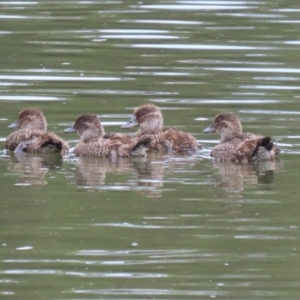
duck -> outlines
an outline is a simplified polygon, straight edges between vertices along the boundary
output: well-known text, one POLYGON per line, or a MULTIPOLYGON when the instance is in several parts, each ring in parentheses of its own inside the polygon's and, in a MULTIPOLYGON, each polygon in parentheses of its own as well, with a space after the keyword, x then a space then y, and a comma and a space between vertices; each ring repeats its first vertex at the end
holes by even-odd
POLYGON ((17 121, 8 126, 9 129, 21 128, 15 131, 8 136, 5 143, 5 148, 18 154, 21 154, 25 152, 32 153, 54 153, 56 152, 64 155, 69 151, 69 145, 62 138, 51 132, 47 132, 47 123, 44 115, 41 110, 34 108, 26 108, 19 112, 17 121))
POLYGON ((131 119, 126 123, 121 126, 121 128, 126 129, 137 126, 140 126, 134 137, 141 138, 147 137, 151 139, 148 145, 149 149, 156 151, 166 151, 170 154, 174 153, 194 153, 203 148, 197 143, 195 138, 190 134, 179 130, 174 127, 163 127, 163 117, 160 109, 156 106, 152 104, 144 104, 135 109, 134 113, 131 119))
POLYGON ((246 163, 261 161, 267 161, 274 160, 280 151, 279 147, 272 141, 271 137, 263 136, 252 133, 243 133, 242 125, 238 117, 234 113, 228 112, 219 114, 214 118, 213 124, 203 130, 204 133, 216 132, 221 135, 221 138, 218 145, 213 148, 209 155, 218 161, 226 161, 246 163))
POLYGON ((149 142, 149 139, 138 139, 117 133, 106 133, 100 119, 94 114, 85 113, 79 116, 76 120, 74 124, 64 130, 65 133, 71 133, 76 132, 80 137, 80 142, 74 147, 73 153, 79 156, 90 157, 109 157, 115 160, 119 157, 140 156, 145 156, 147 148, 145 145, 149 142))

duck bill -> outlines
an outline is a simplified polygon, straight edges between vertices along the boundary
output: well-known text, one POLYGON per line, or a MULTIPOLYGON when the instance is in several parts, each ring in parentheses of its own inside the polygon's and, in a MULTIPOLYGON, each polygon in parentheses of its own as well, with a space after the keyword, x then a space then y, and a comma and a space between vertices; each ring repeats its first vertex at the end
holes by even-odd
POLYGON ((72 133, 76 132, 76 130, 73 125, 63 130, 64 133, 72 133))
POLYGON ((214 127, 212 126, 214 125, 210 125, 210 126, 204 129, 203 132, 204 133, 211 133, 216 131, 214 127))
POLYGON ((17 128, 21 126, 20 125, 16 120, 15 122, 9 125, 8 128, 11 129, 17 128))
POLYGON ((138 126, 138 122, 137 121, 136 116, 133 116, 129 121, 121 126, 121 128, 125 129, 130 128, 136 126, 138 126))

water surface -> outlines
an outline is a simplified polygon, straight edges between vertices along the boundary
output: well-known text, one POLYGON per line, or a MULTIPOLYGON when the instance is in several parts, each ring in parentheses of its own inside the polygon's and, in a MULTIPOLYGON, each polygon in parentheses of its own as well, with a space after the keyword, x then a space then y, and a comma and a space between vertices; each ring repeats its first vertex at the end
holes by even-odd
POLYGON ((2 183, 0 296, 5 299, 299 299, 299 200, 298 165, 300 149, 299 118, 299 9, 296 1, 155 1, 1 1, 0 68, 0 175, 2 183), (62 130, 74 121, 79 114, 89 112, 97 114, 102 120, 107 132, 120 132, 120 125, 129 119, 135 107, 148 102, 158 105, 163 111, 165 123, 192 133, 205 148, 204 152, 190 156, 169 156, 150 154, 146 158, 121 159, 114 163, 104 159, 81 159, 71 156, 17 156, 4 150, 5 137, 9 134, 7 126, 15 120, 19 111, 27 107, 39 107, 46 115, 49 130, 61 134, 73 147, 80 137, 74 135, 63 135, 62 130), (210 124, 216 114, 223 111, 232 111, 240 117, 245 130, 272 136, 282 148, 279 161, 252 165, 218 164, 209 159, 209 151, 218 141, 217 134, 203 135, 202 130, 210 124))

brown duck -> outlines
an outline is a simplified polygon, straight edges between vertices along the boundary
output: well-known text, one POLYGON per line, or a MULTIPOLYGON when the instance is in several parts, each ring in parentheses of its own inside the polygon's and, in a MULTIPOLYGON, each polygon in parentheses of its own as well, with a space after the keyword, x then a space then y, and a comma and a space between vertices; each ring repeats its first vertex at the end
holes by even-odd
POLYGON ((136 132, 135 137, 140 138, 148 137, 150 141, 148 145, 149 149, 157 151, 166 150, 170 153, 174 152, 185 153, 193 153, 202 148, 197 142, 195 138, 191 135, 182 131, 178 130, 173 127, 163 127, 163 119, 162 114, 160 110, 157 106, 150 104, 146 104, 139 107, 135 110, 132 118, 125 124, 120 127, 123 128, 129 128, 139 126, 139 130, 136 132))
POLYGON ((115 160, 117 157, 140 156, 144 156, 147 149, 144 145, 148 143, 148 139, 144 139, 142 140, 115 133, 106 134, 99 118, 93 114, 83 114, 78 117, 73 125, 63 131, 66 133, 75 132, 80 136, 81 140, 75 147, 73 151, 77 156, 98 157, 110 157, 115 160))
POLYGON ((12 129, 20 127, 20 129, 10 134, 7 138, 5 144, 5 148, 9 150, 14 151, 18 153, 26 152, 35 153, 51 153, 58 152, 64 154, 68 152, 69 147, 68 143, 61 138, 55 134, 47 131, 47 123, 45 118, 43 114, 40 110, 33 108, 28 108, 30 109, 25 109, 20 112, 17 121, 11 124, 8 128, 12 129))
POLYGON ((204 133, 216 132, 221 135, 221 139, 218 145, 213 148, 210 155, 218 161, 244 162, 245 163, 257 161, 266 161, 273 160, 280 150, 276 144, 274 144, 270 137, 266 137, 250 133, 243 133, 240 121, 236 115, 232 113, 223 113, 216 116, 212 125, 203 130, 204 133))

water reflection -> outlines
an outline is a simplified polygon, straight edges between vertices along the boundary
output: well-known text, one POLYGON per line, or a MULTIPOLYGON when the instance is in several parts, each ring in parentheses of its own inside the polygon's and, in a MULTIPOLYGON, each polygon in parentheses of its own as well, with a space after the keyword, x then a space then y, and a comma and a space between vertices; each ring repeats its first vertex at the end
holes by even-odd
POLYGON ((49 170, 54 168, 61 167, 62 161, 60 155, 53 155, 37 156, 33 154, 27 154, 15 156, 12 152, 8 158, 7 170, 14 173, 18 174, 16 186, 19 185, 24 186, 28 185, 33 186, 45 185, 48 183, 45 177, 49 170))
MULTIPOLYGON (((110 173, 113 173, 115 175, 127 174, 133 172, 134 172, 131 161, 129 159, 125 159, 121 158, 114 162, 107 158, 82 157, 71 161, 69 160, 68 162, 75 165, 74 175, 75 181, 79 189, 81 188, 88 192, 101 191, 100 187, 106 185, 109 180, 106 176, 110 173)), ((123 185, 119 182, 112 182, 111 185, 116 186, 123 185)))
POLYGON ((162 161, 157 160, 152 162, 149 158, 143 162, 135 163, 135 167, 137 171, 136 179, 131 184, 136 184, 141 187, 148 187, 148 189, 138 191, 140 194, 152 198, 162 197, 162 189, 161 189, 164 185, 163 181, 164 169, 162 161))
POLYGON ((242 192, 246 186, 261 184, 269 185, 271 189, 271 187, 274 182, 274 171, 279 170, 282 166, 281 162, 276 161, 272 161, 262 162, 255 164, 244 164, 222 163, 212 161, 213 166, 218 172, 214 174, 214 178, 216 182, 216 186, 218 189, 218 197, 239 198, 243 198, 242 192))
POLYGON ((162 164, 152 164, 147 158, 121 158, 114 162, 106 158, 98 158, 80 157, 82 158, 70 159, 66 159, 66 162, 75 165, 74 172, 74 178, 79 190, 90 192, 113 190, 118 191, 128 191, 133 190, 147 197, 160 197, 163 190, 157 189, 163 187, 163 171, 162 164), (113 175, 114 181, 111 181, 110 174, 113 175))
MULTIPOLYGON (((163 192, 175 190, 173 185, 209 185, 214 184, 217 192, 217 198, 221 197, 230 198, 243 198, 243 192, 246 187, 262 184, 267 185, 271 187, 274 182, 274 172, 280 170, 284 165, 279 161, 261 162, 257 164, 242 164, 211 162, 215 171, 210 179, 198 183, 197 178, 199 167, 204 156, 173 157, 158 155, 154 153, 150 153, 147 158, 121 158, 114 162, 107 158, 97 158, 83 157, 79 158, 72 156, 64 158, 64 163, 69 165, 69 174, 67 177, 69 181, 74 179, 79 191, 94 192, 99 192, 111 190, 120 191, 133 191, 145 197, 154 198, 162 197, 163 192), (172 187, 165 188, 166 183, 172 187)), ((46 175, 50 169, 61 168, 62 160, 59 155, 47 155, 41 156, 26 154, 17 156, 12 153, 8 157, 7 170, 15 173, 19 175, 15 185, 47 185, 46 175)))
MULTIPOLYGON (((195 169, 200 160, 197 156, 177 157, 170 157, 154 153, 150 153, 146 158, 121 158, 114 162, 106 158, 93 158, 85 157, 77 158, 71 157, 65 158, 65 163, 70 164, 70 174, 69 178, 73 178, 77 186, 78 190, 90 192, 99 192, 111 190, 118 191, 133 191, 145 197, 154 198, 162 197, 163 192, 175 190, 173 186, 166 188, 164 184, 179 184, 190 185, 195 184, 196 180, 193 175, 199 173, 195 169)), ((204 184, 199 182, 196 184, 204 184)))

